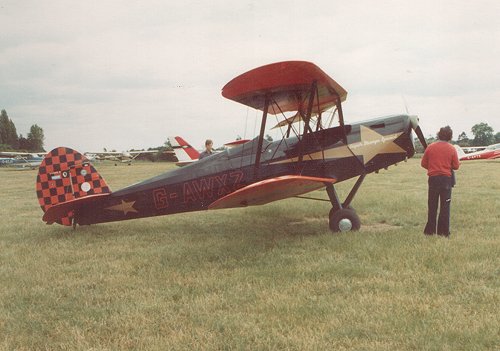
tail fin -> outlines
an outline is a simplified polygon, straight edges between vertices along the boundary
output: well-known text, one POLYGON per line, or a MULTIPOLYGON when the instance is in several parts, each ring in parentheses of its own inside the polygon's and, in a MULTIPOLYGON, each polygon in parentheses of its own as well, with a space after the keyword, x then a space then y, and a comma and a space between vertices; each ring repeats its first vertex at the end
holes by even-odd
POLYGON ((466 156, 465 152, 463 150, 460 146, 455 144, 454 146, 457 152, 459 160, 460 158, 461 160, 461 158, 466 156))
MULTIPOLYGON (((64 147, 58 147, 47 154, 39 167, 36 184, 36 191, 40 206, 44 212, 56 205, 81 198, 99 194, 111 193, 110 188, 85 156, 74 150, 64 147)), ((65 225, 71 225, 73 218, 73 211, 69 211, 58 218, 55 222, 65 225)))
POLYGON ((175 135, 175 137, 169 137, 170 143, 179 162, 178 161, 177 165, 187 164, 198 160, 199 156, 199 152, 195 149, 181 137, 175 135))

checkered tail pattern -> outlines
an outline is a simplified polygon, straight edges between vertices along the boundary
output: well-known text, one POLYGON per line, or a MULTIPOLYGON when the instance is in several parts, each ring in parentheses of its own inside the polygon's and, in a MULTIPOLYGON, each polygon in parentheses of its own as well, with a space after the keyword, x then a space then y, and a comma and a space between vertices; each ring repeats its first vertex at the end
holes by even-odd
MULTIPOLYGON (((40 206, 45 213, 49 207, 71 200, 91 195, 108 193, 112 192, 106 183, 86 157, 73 149, 65 147, 59 147, 47 153, 39 168, 36 184, 36 191, 40 206)), ((70 226, 73 220, 73 212, 71 211, 55 222, 60 224, 70 226)))

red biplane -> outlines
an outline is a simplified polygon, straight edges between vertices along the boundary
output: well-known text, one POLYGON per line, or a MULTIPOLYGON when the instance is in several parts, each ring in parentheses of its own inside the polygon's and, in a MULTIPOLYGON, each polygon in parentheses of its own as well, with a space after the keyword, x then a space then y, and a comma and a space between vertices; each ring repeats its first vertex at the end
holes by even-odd
POLYGON ((49 224, 56 223, 75 226, 210 209, 218 209, 259 205, 325 188, 332 206, 329 217, 329 225, 332 232, 360 229, 360 219, 350 204, 367 174, 389 166, 413 156, 414 150, 412 130, 416 132, 423 145, 426 145, 416 116, 396 115, 353 124, 345 124, 341 107, 348 92, 313 63, 298 61, 276 63, 256 68, 233 79, 221 90, 224 97, 262 111, 260 133, 255 139, 185 166, 114 192, 108 186, 89 161, 81 154, 69 148, 59 147, 48 153, 39 169, 36 187, 38 198, 44 213, 43 220, 49 224), (285 120, 280 126, 283 138, 273 142, 265 141, 264 134, 269 115, 285 120), (354 177, 359 177, 345 200, 341 202, 334 184, 354 177), (338 126, 332 127, 326 126, 328 113, 338 121, 338 126))

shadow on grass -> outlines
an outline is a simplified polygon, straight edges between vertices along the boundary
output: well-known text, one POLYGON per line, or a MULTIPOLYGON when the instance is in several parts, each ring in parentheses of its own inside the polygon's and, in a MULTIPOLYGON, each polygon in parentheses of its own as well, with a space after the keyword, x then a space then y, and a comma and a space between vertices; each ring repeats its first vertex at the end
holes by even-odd
POLYGON ((280 264, 303 251, 329 254, 340 257, 349 252, 358 252, 366 241, 376 243, 384 240, 379 236, 386 237, 390 240, 401 240, 401 227, 383 223, 378 223, 362 226, 362 231, 336 234, 330 231, 328 225, 328 207, 324 203, 308 202, 308 206, 304 206, 304 202, 291 199, 262 206, 214 211, 205 211, 86 226, 79 226, 74 230, 70 227, 63 227, 58 225, 46 226, 34 238, 37 244, 50 252, 50 248, 59 247, 67 253, 88 251, 94 253, 97 259, 121 260, 127 257, 138 262, 164 267, 177 267, 182 271, 196 271, 201 266, 212 266, 218 269, 234 269, 242 266, 259 266, 266 263, 273 265, 273 256, 278 255, 280 264))

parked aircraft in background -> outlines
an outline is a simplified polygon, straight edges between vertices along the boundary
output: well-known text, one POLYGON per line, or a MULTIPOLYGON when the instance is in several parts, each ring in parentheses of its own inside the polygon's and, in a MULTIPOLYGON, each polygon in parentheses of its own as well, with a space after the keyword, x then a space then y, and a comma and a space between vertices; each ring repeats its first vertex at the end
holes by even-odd
POLYGON ((0 157, 0 166, 6 166, 10 165, 14 163, 15 159, 11 157, 0 157))
POLYGON ((47 154, 39 169, 36 186, 37 195, 44 214, 42 219, 48 224, 57 223, 70 226, 85 225, 202 210, 241 207, 265 204, 274 201, 301 195, 314 190, 325 189, 332 207, 329 216, 329 227, 334 232, 360 229, 360 220, 351 204, 366 175, 405 160, 414 155, 413 134, 414 130, 423 146, 427 146, 416 116, 396 115, 345 125, 341 104, 346 98, 348 92, 313 63, 299 61, 290 61, 271 64, 254 69, 235 78, 225 85, 222 91, 224 97, 262 111, 260 133, 255 139, 198 161, 113 192, 85 156, 69 148, 59 147, 47 154), (264 140, 268 114, 287 119, 286 113, 301 113, 300 124, 287 123, 282 139, 272 142, 264 140), (345 200, 341 201, 334 185, 355 176, 357 180, 345 200), (338 113, 338 127, 323 126, 321 115, 334 108, 338 113))
POLYGON ((0 166, 14 167, 21 169, 34 169, 38 168, 43 160, 44 154, 35 153, 19 152, 5 152, 1 151, 0 154, 0 166))
MULTIPOLYGON (((90 161, 94 159, 97 160, 107 160, 116 162, 125 163, 128 165, 131 165, 131 162, 141 155, 148 154, 155 154, 159 152, 159 150, 148 150, 146 151, 138 151, 110 152, 106 151, 102 152, 85 152, 84 154, 90 161)), ((114 164, 117 165, 117 163, 114 164)))
POLYGON ((464 154, 468 154, 470 153, 484 150, 487 147, 485 146, 478 146, 470 147, 472 146, 468 146, 466 147, 462 147, 462 150, 466 153, 464 154))
POLYGON ((486 147, 482 150, 466 154, 459 145, 454 145, 457 150, 460 161, 472 160, 485 159, 495 159, 500 158, 500 143, 498 144, 493 144, 486 147))

